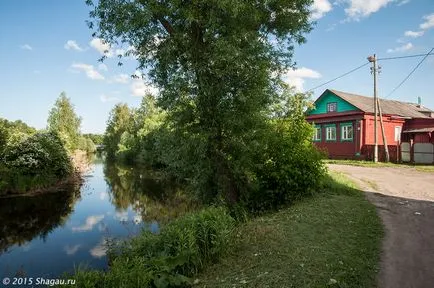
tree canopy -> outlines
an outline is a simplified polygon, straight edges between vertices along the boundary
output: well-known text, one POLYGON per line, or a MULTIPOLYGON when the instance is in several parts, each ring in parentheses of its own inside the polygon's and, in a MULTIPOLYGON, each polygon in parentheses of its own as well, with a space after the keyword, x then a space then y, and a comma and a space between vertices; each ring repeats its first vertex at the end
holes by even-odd
MULTIPOLYGON (((273 108, 281 99, 283 88, 280 78, 281 72, 292 66, 293 45, 305 42, 304 35, 312 29, 309 17, 312 0, 278 0, 260 1, 196 0, 192 1, 178 0, 99 0, 90 13, 89 27, 96 30, 93 35, 112 45, 128 45, 127 52, 119 58, 133 54, 138 61, 138 68, 147 71, 149 79, 159 88, 158 105, 167 111, 166 127, 172 137, 163 137, 161 143, 166 149, 162 156, 168 167, 181 178, 188 180, 204 198, 214 199, 219 195, 229 203, 238 202, 245 190, 251 187, 256 178, 253 172, 258 165, 255 154, 264 142, 264 132, 273 108)), ((88 5, 95 5, 88 0, 88 5)))
POLYGON ((66 148, 71 152, 79 147, 80 133, 81 118, 75 114, 74 107, 68 97, 67 97, 65 92, 62 92, 56 101, 53 107, 50 111, 47 123, 47 129, 51 132, 58 133, 61 138, 65 143, 66 148))

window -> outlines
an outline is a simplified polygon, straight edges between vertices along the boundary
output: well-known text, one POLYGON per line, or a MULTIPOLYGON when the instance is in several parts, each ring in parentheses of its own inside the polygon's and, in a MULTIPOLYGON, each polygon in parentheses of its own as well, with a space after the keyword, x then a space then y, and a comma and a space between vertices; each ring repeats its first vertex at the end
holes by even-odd
POLYGON ((394 138, 396 142, 400 142, 401 138, 401 126, 395 126, 395 136, 394 138))
POLYGON ((333 124, 326 127, 326 141, 336 141, 336 126, 333 124))
POLYGON ((314 130, 313 141, 318 142, 322 141, 321 140, 321 135, 322 129, 321 131, 321 126, 315 126, 314 130))
POLYGON ((337 102, 329 102, 331 103, 327 103, 327 112, 337 112, 337 102))
POLYGON ((352 123, 341 123, 341 141, 352 141, 353 139, 353 127, 352 123))

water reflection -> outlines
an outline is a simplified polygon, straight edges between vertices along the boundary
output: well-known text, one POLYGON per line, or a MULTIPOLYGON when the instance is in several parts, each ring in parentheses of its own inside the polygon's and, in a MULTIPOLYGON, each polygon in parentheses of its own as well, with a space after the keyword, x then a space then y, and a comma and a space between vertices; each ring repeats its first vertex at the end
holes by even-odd
POLYGON ((45 240, 48 234, 52 232, 56 227, 64 225, 73 209, 75 202, 80 198, 79 187, 76 185, 70 185, 63 190, 56 193, 52 193, 30 197, 0 198, 0 254, 6 252, 11 246, 15 245, 22 246, 33 239, 39 237, 45 240))
MULTIPOLYGON (((159 222, 164 222, 177 217, 195 208, 196 204, 184 194, 179 185, 157 172, 143 168, 134 168, 117 165, 106 164, 104 170, 105 178, 110 189, 109 196, 111 201, 118 211, 114 217, 122 222, 126 222, 131 221, 137 223, 144 221, 148 222, 155 220, 159 222), (141 218, 137 215, 130 220, 124 212, 128 206, 132 206, 134 210, 140 214, 141 218)), ((107 196, 101 195, 101 199, 107 196)))
POLYGON ((93 169, 86 175, 84 184, 80 187, 72 187, 53 193, 30 197, 0 198, 0 277, 12 277, 19 275, 30 277, 54 277, 66 272, 73 272, 75 267, 84 264, 92 268, 107 269, 107 244, 118 239, 123 239, 137 234, 143 229, 158 232, 160 224, 189 211, 195 206, 182 192, 174 182, 167 180, 156 172, 142 169, 103 164, 100 159, 94 159, 93 169))

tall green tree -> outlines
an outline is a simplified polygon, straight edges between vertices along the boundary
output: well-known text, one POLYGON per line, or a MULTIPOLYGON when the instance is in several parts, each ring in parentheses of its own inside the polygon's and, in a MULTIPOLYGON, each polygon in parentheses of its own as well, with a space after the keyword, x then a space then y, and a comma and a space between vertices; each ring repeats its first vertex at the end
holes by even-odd
POLYGON ((111 110, 107 124, 107 125, 103 140, 103 143, 105 147, 105 152, 107 153, 107 157, 113 161, 116 157, 116 153, 119 152, 119 146, 122 140, 130 135, 133 128, 133 114, 129 107, 125 104, 118 104, 111 110))
MULTIPOLYGON (((309 19, 311 0, 272 0, 262 1, 196 0, 192 1, 172 0, 100 0, 90 13, 91 19, 88 23, 91 28, 96 28, 94 35, 111 44, 126 43, 135 49, 128 49, 127 54, 134 53, 139 63, 139 69, 148 69, 150 80, 160 88, 159 105, 168 111, 168 119, 175 137, 168 145, 167 164, 182 177, 188 179, 206 198, 213 199, 219 195, 230 203, 237 202, 252 179, 250 172, 256 164, 253 159, 253 151, 260 145, 257 131, 264 129, 268 107, 274 103, 279 86, 279 78, 282 71, 293 65, 291 58, 294 45, 305 42, 304 34, 311 30, 309 19)), ((88 5, 93 5, 92 0, 87 0, 88 5)))
POLYGON ((62 92, 56 101, 53 107, 50 111, 47 123, 47 129, 51 132, 58 133, 62 140, 63 140, 68 151, 72 151, 78 148, 79 144, 80 134, 81 118, 75 114, 74 107, 68 97, 67 97, 65 92, 62 92))

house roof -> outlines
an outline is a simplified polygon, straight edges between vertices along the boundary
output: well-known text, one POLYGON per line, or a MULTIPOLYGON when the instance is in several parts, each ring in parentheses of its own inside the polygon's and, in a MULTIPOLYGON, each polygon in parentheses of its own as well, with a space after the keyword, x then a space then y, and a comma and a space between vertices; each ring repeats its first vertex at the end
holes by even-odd
MULTIPOLYGON (((418 107, 419 105, 414 103, 410 103, 393 100, 386 100, 380 98, 380 103, 383 114, 391 115, 395 115, 403 117, 420 118, 431 118, 421 112, 434 112, 434 111, 422 106, 418 107)), ((362 111, 368 113, 374 113, 374 107, 373 98, 365 96, 348 93, 330 89, 327 89, 332 93, 346 101, 362 111)))
POLYGON ((427 128, 411 129, 405 130, 401 133, 415 133, 428 132, 432 132, 434 131, 434 127, 429 127, 427 128))

